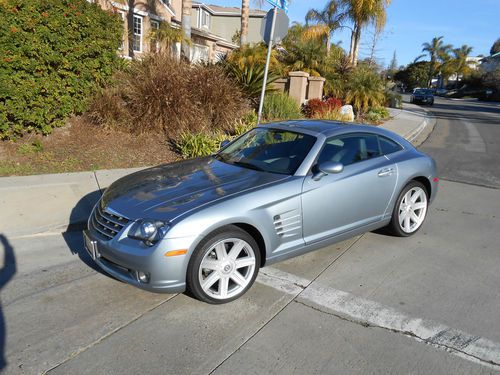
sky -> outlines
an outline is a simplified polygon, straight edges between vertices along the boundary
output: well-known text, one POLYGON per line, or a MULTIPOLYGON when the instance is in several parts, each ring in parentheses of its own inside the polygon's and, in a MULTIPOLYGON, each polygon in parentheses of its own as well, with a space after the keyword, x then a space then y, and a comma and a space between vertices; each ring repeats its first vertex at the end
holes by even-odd
MULTIPOLYGON (((376 51, 375 55, 379 64, 386 66, 390 64, 395 50, 398 65, 405 65, 411 62, 422 53, 422 43, 431 41, 433 37, 444 36, 444 43, 453 45, 454 48, 466 44, 473 47, 472 56, 483 55, 487 56, 492 45, 496 39, 500 37, 500 0, 392 0, 387 10, 387 21, 386 26, 376 46, 376 51)), ((326 0, 291 0, 288 13, 291 22, 296 21, 303 23, 305 15, 309 9, 314 8, 319 10, 325 7, 326 0)), ((373 36, 373 28, 366 28, 362 33, 360 52, 361 57, 368 57, 373 36)), ((336 42, 341 41, 341 46, 348 51, 350 42, 350 31, 346 28, 341 31, 335 31, 332 35, 332 41, 336 42)), ((241 0, 198 0, 210 4, 215 4, 225 6, 241 6, 241 0)), ((262 9, 266 10, 271 8, 265 3, 262 9)), ((255 2, 252 7, 257 7, 255 2)))

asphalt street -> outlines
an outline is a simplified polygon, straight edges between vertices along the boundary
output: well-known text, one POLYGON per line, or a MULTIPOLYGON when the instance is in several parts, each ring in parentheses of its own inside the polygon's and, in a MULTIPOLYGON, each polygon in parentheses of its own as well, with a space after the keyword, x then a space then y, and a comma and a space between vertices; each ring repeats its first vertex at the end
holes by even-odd
POLYGON ((438 120, 438 125, 430 137, 420 148, 437 160, 441 177, 450 180, 498 188, 500 187, 500 104, 470 100, 459 100, 453 101, 448 99, 436 98, 435 103, 431 110, 438 120))
POLYGON ((262 269, 257 282, 245 296, 229 304, 218 306, 207 305, 184 295, 165 295, 148 293, 117 281, 98 271, 83 249, 81 232, 37 234, 6 238, 0 236, 5 263, 0 272, 0 349, 6 363, 5 374, 126 374, 345 374, 400 373, 423 374, 488 374, 500 371, 500 331, 498 323, 500 312, 500 251, 500 168, 494 166, 500 162, 500 108, 497 104, 437 99, 432 111, 437 119, 434 131, 420 148, 436 159, 441 176, 440 191, 420 232, 409 238, 394 238, 381 233, 371 233, 262 269))

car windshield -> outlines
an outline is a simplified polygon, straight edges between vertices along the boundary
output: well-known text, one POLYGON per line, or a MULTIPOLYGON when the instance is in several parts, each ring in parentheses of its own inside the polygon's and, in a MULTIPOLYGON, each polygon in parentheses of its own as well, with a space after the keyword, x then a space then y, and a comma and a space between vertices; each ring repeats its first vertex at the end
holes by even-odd
POLYGON ((215 155, 217 159, 228 164, 237 165, 245 168, 274 173, 293 175, 299 167, 315 142, 316 138, 309 135, 284 130, 260 127, 253 129, 241 136, 215 155))
POLYGON ((415 94, 426 95, 428 95, 432 93, 431 90, 425 89, 419 89, 415 91, 415 94))

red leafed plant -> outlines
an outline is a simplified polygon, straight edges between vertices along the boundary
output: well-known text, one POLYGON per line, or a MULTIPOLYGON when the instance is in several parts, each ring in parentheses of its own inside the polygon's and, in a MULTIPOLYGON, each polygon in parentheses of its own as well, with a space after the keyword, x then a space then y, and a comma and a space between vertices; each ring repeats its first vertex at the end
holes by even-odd
POLYGON ((309 100, 303 107, 303 111, 306 117, 310 118, 317 117, 322 114, 339 108, 342 106, 341 100, 334 97, 330 97, 324 100, 317 98, 309 100))

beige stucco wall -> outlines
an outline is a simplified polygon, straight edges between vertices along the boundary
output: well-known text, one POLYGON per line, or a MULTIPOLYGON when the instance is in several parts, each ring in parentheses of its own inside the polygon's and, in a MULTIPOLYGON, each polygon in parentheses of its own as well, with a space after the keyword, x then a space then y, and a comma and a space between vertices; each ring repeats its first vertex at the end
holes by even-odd
MULTIPOLYGON (((229 42, 232 42, 232 39, 236 32, 240 30, 241 26, 241 17, 233 15, 215 15, 211 14, 211 22, 210 27, 207 31, 224 39, 229 42)), ((247 39, 249 43, 256 43, 261 41, 260 30, 263 18, 261 17, 250 16, 249 21, 249 33, 247 39)), ((199 16, 200 8, 193 8, 191 19, 191 23, 192 27, 198 27, 197 22, 199 16)))
POLYGON ((175 19, 179 21, 181 20, 182 8, 182 0, 171 0, 171 7, 175 14, 175 19))
MULTIPOLYGON (((227 17, 229 16, 212 16, 212 23, 210 31, 214 34, 219 36, 229 41, 231 41, 236 32, 240 30, 241 26, 241 17, 237 16, 227 17)), ((263 18, 261 17, 253 17, 251 16, 249 20, 249 31, 247 39, 248 43, 256 43, 262 40, 260 34, 260 30, 263 18)))

